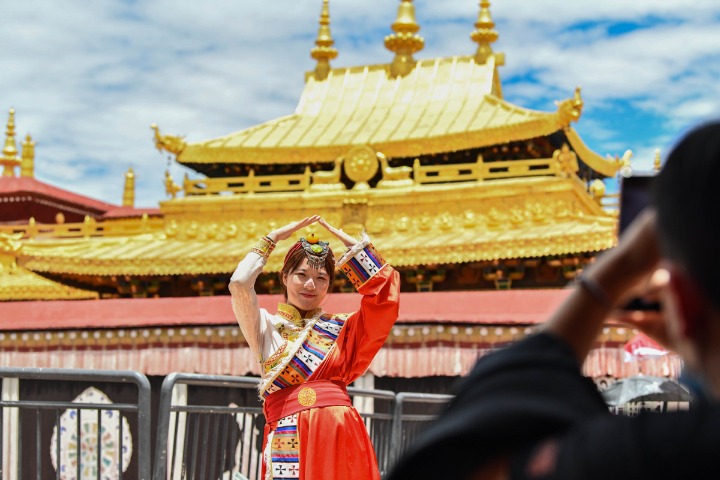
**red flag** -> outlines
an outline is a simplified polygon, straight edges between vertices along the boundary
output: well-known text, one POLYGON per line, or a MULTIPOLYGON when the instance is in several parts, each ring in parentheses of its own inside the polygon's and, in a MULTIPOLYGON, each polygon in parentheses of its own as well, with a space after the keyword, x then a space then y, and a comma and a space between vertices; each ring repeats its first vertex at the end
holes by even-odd
POLYGON ((625 359, 627 361, 631 361, 635 359, 642 358, 663 356, 669 352, 655 341, 643 333, 640 332, 624 345, 625 359))

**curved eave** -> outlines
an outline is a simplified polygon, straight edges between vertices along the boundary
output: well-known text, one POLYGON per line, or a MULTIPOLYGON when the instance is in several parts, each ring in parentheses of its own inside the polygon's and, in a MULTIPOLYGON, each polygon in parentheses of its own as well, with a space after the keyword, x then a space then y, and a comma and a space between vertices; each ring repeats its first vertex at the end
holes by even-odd
POLYGON ((260 147, 232 147, 224 145, 210 146, 200 144, 190 145, 179 155, 177 161, 183 165, 227 163, 254 164, 266 165, 271 164, 299 164, 319 162, 330 162, 347 153, 353 145, 368 145, 391 158, 418 156, 426 154, 441 153, 489 146, 538 137, 551 134, 561 129, 558 117, 554 114, 531 114, 515 111, 528 120, 513 124, 433 137, 411 137, 397 141, 373 141, 320 146, 260 147))
MULTIPOLYGON (((460 230, 413 232, 373 235, 373 241, 388 262, 399 267, 429 264, 451 264, 499 259, 528 258, 602 251, 616 245, 615 220, 608 217, 573 217, 564 221, 542 223, 515 228, 467 228, 460 230)), ((236 268, 238 261, 254 246, 255 238, 199 241, 170 239, 145 235, 116 239, 91 239, 72 241, 48 241, 41 245, 26 245, 20 260, 25 268, 39 272, 82 275, 166 275, 227 274, 236 268)), ((278 246, 265 267, 266 272, 278 272, 290 241, 278 246)), ((343 246, 330 243, 335 252, 343 252, 343 246)))
POLYGON ((96 292, 79 289, 60 284, 47 279, 22 267, 18 267, 13 273, 6 272, 0 275, 0 301, 23 301, 46 300, 76 300, 97 299, 98 295, 96 292))
POLYGON ((567 138, 572 148, 583 161, 585 163, 594 170, 607 177, 611 177, 615 175, 622 165, 619 161, 611 160, 607 159, 592 151, 582 140, 576 131, 572 127, 568 126, 564 130, 567 138))

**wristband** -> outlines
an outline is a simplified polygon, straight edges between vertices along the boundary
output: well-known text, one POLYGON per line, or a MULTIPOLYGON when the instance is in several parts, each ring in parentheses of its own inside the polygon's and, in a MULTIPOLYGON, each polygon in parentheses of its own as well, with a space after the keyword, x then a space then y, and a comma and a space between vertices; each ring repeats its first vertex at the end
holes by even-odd
POLYGON ((600 305, 609 310, 613 309, 614 303, 604 289, 592 278, 581 275, 577 277, 577 283, 600 305))
POLYGON ((262 257, 267 259, 272 251, 275 249, 276 243, 272 241, 269 237, 265 236, 259 239, 255 245, 251 250, 251 252, 255 253, 262 257))

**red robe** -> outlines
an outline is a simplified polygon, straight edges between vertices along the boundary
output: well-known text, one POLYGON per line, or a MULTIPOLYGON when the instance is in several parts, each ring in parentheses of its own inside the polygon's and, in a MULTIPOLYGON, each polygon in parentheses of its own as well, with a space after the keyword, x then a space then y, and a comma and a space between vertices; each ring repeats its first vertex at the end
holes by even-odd
MULTIPOLYGON (((261 387, 261 396, 267 396, 284 388, 315 380, 332 380, 348 385, 364 374, 386 339, 398 315, 400 283, 399 273, 385 263, 357 288, 363 296, 359 310, 351 315, 310 312, 308 318, 300 319, 297 310, 287 304, 281 304, 275 316, 261 309, 258 323, 277 324, 281 321, 301 326, 306 322, 303 332, 305 343, 286 348, 293 356, 282 356, 283 347, 278 348, 262 362, 266 370, 261 387), (319 360, 308 352, 324 357, 319 360), (318 364, 307 360, 311 355, 318 364)), ((319 408, 310 408, 266 425, 263 446, 263 478, 297 478, 304 480, 380 479, 376 456, 364 423, 356 409, 351 406, 328 406, 319 408), (270 462, 275 468, 267 469, 270 462)), ((241 306, 236 306, 236 314, 240 313, 247 302, 241 306)), ((261 338, 256 344, 265 345, 261 338)))

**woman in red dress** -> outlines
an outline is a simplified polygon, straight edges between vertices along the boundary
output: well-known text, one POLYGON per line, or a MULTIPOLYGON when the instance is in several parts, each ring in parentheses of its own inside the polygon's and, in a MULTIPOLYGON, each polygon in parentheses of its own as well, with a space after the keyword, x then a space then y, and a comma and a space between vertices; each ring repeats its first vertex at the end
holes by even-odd
POLYGON ((317 215, 277 228, 261 239, 239 264, 230 281, 233 309, 244 336, 260 362, 262 375, 259 388, 266 420, 263 453, 263 479, 339 480, 346 479, 380 479, 377 460, 365 426, 347 394, 346 387, 364 373, 383 344, 398 315, 400 283, 399 274, 383 260, 365 235, 360 241, 333 227, 317 215), (336 264, 363 296, 359 310, 351 314, 336 314, 324 312, 321 307, 334 282, 335 260, 328 244, 311 235, 296 242, 288 251, 280 276, 286 291, 286 301, 278 305, 276 314, 258 307, 254 285, 276 243, 285 240, 299 230, 317 222, 349 248, 336 264))

